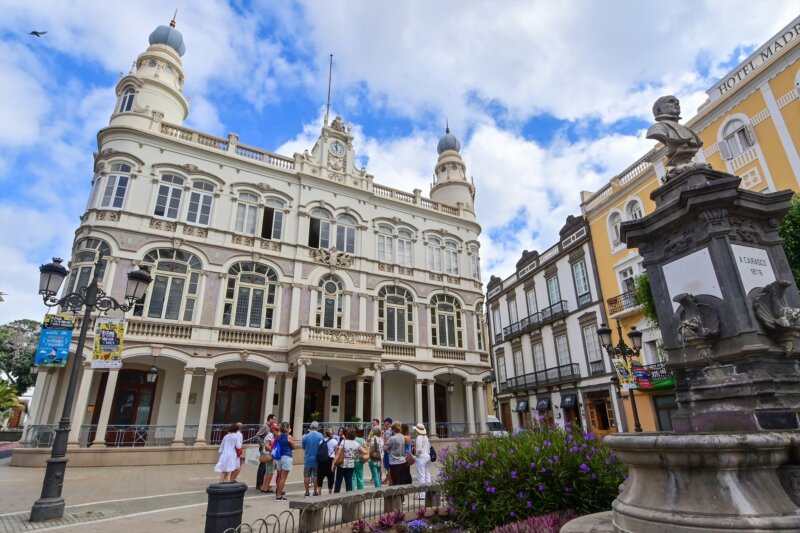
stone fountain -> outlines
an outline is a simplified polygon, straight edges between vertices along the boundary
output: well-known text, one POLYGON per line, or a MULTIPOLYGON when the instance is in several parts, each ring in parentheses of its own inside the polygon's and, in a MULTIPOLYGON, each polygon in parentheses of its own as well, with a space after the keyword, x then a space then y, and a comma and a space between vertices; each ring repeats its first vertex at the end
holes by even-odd
MULTIPOLYGON (((800 298, 777 231, 781 218, 789 208, 792 192, 757 193, 740 189, 740 178, 691 161, 703 144, 694 132, 679 122, 679 100, 670 96, 660 98, 653 107, 657 122, 647 134, 666 145, 669 169, 661 186, 651 194, 657 208, 645 218, 622 224, 621 235, 628 247, 637 247, 647 270, 668 358, 667 367, 675 374, 677 410, 673 415, 674 433, 613 434, 604 441, 629 468, 629 475, 612 507, 611 524, 599 529, 635 533, 725 531, 800 531, 800 340, 800 298)), ((569 524, 565 530, 580 531, 569 524)))

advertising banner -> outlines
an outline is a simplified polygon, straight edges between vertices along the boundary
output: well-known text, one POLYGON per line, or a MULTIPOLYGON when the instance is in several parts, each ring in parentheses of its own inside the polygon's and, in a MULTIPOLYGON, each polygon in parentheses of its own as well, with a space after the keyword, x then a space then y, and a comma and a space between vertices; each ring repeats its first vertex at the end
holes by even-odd
POLYGON ((616 371, 622 389, 625 390, 638 389, 629 365, 624 358, 612 359, 612 363, 616 371))
POLYGON ((65 367, 69 354, 69 348, 73 334, 74 322, 72 315, 64 314, 46 314, 42 326, 34 361, 34 366, 55 367, 65 367))
POLYGON ((122 368, 122 355, 124 328, 125 324, 124 319, 115 319, 100 317, 96 321, 94 347, 91 363, 91 368, 122 368))
POLYGON ((638 389, 652 389, 653 387, 651 371, 649 369, 642 367, 634 367, 632 370, 636 384, 638 389))

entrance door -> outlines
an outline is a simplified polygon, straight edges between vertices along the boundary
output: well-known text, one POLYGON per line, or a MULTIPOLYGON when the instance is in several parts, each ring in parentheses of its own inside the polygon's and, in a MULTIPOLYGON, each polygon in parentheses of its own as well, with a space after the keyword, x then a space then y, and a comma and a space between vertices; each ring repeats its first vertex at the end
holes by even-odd
POLYGON ((219 379, 217 390, 213 420, 213 424, 229 424, 239 422, 243 424, 260 424, 262 413, 263 380, 249 375, 230 375, 219 379))
POLYGON ((323 388, 321 380, 313 377, 306 377, 303 413, 303 423, 310 423, 314 418, 318 421, 324 421, 325 405, 325 388, 323 388), (319 417, 311 417, 314 412, 318 414, 319 417))
MULTIPOLYGON (((106 446, 144 446, 148 439, 150 421, 157 382, 147 383, 147 371, 124 369, 120 369, 111 410, 109 415, 108 428, 105 438, 106 446)), ((98 398, 93 415, 92 424, 97 425, 102 407, 102 399, 105 391, 109 373, 104 373, 101 378, 98 394, 98 398)), ((93 431, 90 435, 90 442, 94 440, 95 436, 93 431)))
POLYGON ((513 431, 514 427, 512 421, 510 405, 507 401, 501 404, 501 415, 502 423, 506 430, 510 432, 513 431))
POLYGON ((591 427, 591 431, 597 435, 600 440, 607 434, 615 431, 615 422, 613 414, 613 409, 610 397, 606 394, 600 394, 598 395, 591 395, 587 397, 587 403, 589 418, 589 423, 591 427))

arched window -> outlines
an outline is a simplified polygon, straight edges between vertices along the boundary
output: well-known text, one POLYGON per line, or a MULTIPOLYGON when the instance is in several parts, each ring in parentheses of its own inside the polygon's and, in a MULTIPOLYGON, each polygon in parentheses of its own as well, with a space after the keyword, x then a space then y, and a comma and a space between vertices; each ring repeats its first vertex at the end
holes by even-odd
POLYGON ((241 262, 233 265, 229 270, 223 310, 223 324, 241 327, 272 329, 273 323, 276 297, 277 275, 273 269, 265 265, 251 262, 241 262))
POLYGON ((259 198, 256 194, 245 192, 238 194, 238 199, 236 208, 235 231, 240 233, 255 234, 258 216, 258 204, 259 198))
POLYGON ((285 203, 281 200, 276 198, 267 198, 264 210, 264 218, 262 228, 262 238, 273 240, 280 240, 282 232, 285 203))
POLYGON ((444 294, 438 294, 432 297, 430 310, 431 316, 431 345, 438 346, 456 348, 463 348, 462 323, 462 315, 460 303, 453 296, 444 294))
POLYGON ((309 231, 308 246, 313 248, 326 249, 330 248, 331 218, 330 214, 326 211, 321 209, 313 209, 310 214, 310 224, 309 231))
POLYGON ((391 226, 385 225, 380 225, 378 228, 378 261, 389 263, 394 261, 394 230, 391 226))
POLYGON ((626 212, 627 220, 637 220, 642 218, 643 214, 641 205, 638 200, 631 200, 626 207, 626 212))
MULTIPOLYGON (((86 238, 81 240, 76 244, 73 259, 70 264, 70 272, 69 277, 64 289, 64 294, 75 292, 81 288, 89 285, 95 265, 100 254, 107 258, 111 252, 110 246, 104 241, 94 238, 86 238)), ((98 275, 98 281, 102 284, 108 260, 104 259, 100 264, 98 275)))
POLYGON ((480 280, 480 260, 478 247, 473 245, 469 247, 470 255, 470 259, 471 275, 473 279, 480 280))
POLYGON ((154 215, 170 219, 177 219, 180 211, 180 203, 183 190, 184 178, 174 175, 166 174, 161 177, 161 183, 159 187, 154 215))
POLYGON ((195 181, 192 185, 192 191, 190 196, 189 207, 187 215, 187 222, 200 225, 208 225, 210 220, 210 215, 213 199, 214 185, 204 181, 195 181))
POLYGON ((608 225, 609 233, 613 249, 621 244, 620 231, 620 227, 622 220, 621 215, 617 212, 613 212, 609 217, 608 221, 608 225))
POLYGON ((427 243, 427 257, 428 269, 432 271, 442 271, 442 258, 443 252, 442 241, 436 237, 429 237, 427 243))
POLYGON ((316 319, 316 326, 321 327, 342 329, 343 306, 344 302, 343 285, 341 281, 338 277, 331 275, 324 275, 318 284, 320 289, 318 293, 316 319))
POLYGON ((134 316, 144 316, 146 308, 146 318, 173 320, 191 321, 198 293, 200 274, 202 263, 195 255, 183 251, 167 248, 160 248, 150 252, 142 259, 141 266, 149 268, 153 279, 148 291, 146 302, 137 305, 134 309, 134 316))
POLYGON ((395 286, 385 286, 378 292, 378 330, 382 335, 384 340, 391 342, 408 343, 413 342, 413 298, 411 292, 404 288, 395 286))
POLYGON ((444 250, 445 268, 445 272, 454 275, 459 275, 459 257, 458 244, 454 241, 446 241, 444 250))
POLYGON ((357 223, 354 217, 347 215, 339 215, 336 220, 336 248, 340 251, 350 253, 354 253, 355 233, 357 223))
POLYGON ((756 143, 750 126, 745 124, 742 120, 736 119, 732 119, 724 127, 722 134, 723 140, 719 142, 720 151, 724 159, 732 159, 746 151, 756 143))
POLYGON ((126 112, 131 111, 133 104, 135 93, 135 89, 129 85, 128 87, 124 89, 121 101, 120 103, 119 112, 126 112))
POLYGON ((397 263, 402 266, 409 267, 413 267, 413 257, 412 253, 413 247, 413 236, 411 231, 402 228, 398 230, 397 243, 397 263))
POLYGON ((112 165, 109 173, 106 179, 106 183, 101 201, 101 207, 106 208, 122 208, 130 176, 131 168, 128 164, 117 163, 112 165))

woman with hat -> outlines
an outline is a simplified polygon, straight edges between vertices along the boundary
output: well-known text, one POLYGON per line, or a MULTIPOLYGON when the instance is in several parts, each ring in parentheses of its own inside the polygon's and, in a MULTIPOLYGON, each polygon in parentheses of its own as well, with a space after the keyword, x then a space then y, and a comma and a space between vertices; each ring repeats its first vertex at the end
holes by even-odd
MULTIPOLYGON (((431 460, 430 453, 430 442, 427 436, 427 431, 424 425, 420 422, 413 427, 417 435, 415 441, 415 456, 416 460, 415 464, 417 468, 417 481, 421 484, 431 484, 431 477, 429 468, 431 460)), ((425 493, 421 492, 418 496, 419 499, 425 499, 425 493)))

